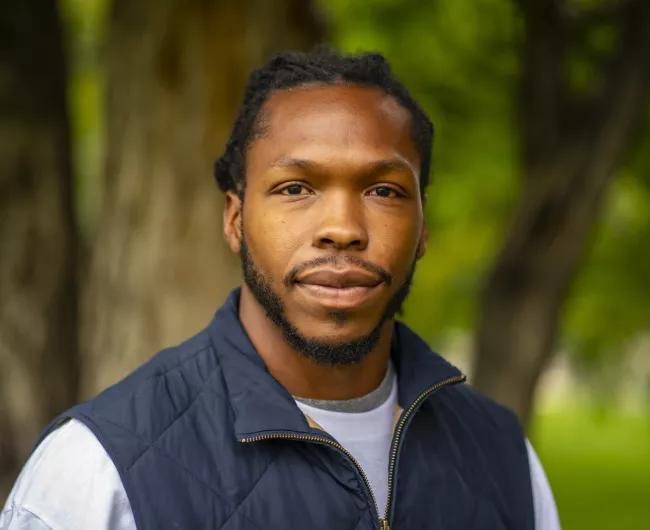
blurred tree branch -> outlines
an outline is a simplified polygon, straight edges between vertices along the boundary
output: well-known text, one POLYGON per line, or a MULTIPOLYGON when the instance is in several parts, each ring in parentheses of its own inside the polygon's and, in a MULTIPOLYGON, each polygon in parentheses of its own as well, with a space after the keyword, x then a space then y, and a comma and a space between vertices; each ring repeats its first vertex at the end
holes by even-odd
POLYGON ((639 0, 620 2, 610 16, 618 29, 618 43, 610 55, 594 68, 598 73, 596 90, 585 94, 572 93, 567 79, 566 56, 578 40, 562 17, 560 3, 549 0, 520 2, 525 26, 525 43, 522 58, 523 72, 520 101, 521 164, 524 178, 523 189, 505 243, 487 280, 481 304, 477 341, 476 386, 514 409, 525 423, 528 419, 537 379, 553 352, 562 305, 583 259, 605 193, 632 141, 636 136, 643 121, 650 88, 650 2, 639 0))

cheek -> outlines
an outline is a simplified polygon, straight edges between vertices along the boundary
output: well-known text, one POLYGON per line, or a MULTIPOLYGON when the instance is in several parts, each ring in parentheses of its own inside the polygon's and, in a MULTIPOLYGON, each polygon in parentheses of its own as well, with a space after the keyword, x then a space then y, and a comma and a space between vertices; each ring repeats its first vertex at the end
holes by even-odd
POLYGON ((288 272, 292 258, 301 246, 304 239, 304 223, 291 222, 287 217, 280 215, 261 205, 257 208, 251 204, 249 210, 244 210, 244 229, 246 240, 253 258, 259 267, 276 283, 282 282, 284 275, 288 272))
POLYGON ((421 230, 421 222, 409 218, 389 217, 385 216, 370 223, 372 230, 369 240, 374 241, 375 255, 390 267, 395 274, 406 273, 410 268, 416 256, 421 230))

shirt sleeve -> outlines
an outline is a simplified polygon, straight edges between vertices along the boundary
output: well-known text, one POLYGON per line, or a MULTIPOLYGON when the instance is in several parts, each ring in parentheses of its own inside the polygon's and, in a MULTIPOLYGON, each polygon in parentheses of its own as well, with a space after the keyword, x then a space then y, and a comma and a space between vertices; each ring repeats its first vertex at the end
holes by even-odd
POLYGON ((128 499, 116 468, 101 444, 90 430, 81 422, 70 420, 46 437, 34 452, 23 469, 12 490, 0 515, 0 530, 87 530, 91 528, 98 530, 136 530, 135 523, 128 499))
POLYGON ((544 470, 539 459, 530 442, 526 439, 529 463, 534 506, 535 524, 535 530, 561 530, 558 511, 550 485, 544 470))

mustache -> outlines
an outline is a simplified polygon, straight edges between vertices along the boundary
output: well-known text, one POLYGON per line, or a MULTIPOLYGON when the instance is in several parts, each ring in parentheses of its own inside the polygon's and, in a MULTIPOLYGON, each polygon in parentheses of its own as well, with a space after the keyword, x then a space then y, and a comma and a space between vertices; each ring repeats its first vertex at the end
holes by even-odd
POLYGON ((312 268, 318 267, 324 265, 340 266, 344 264, 351 265, 364 269, 376 275, 380 278, 382 283, 386 283, 387 285, 391 285, 393 281, 393 276, 385 269, 377 265, 353 256, 341 256, 329 255, 320 257, 314 259, 297 265, 288 272, 284 277, 283 282, 286 287, 290 287, 294 283, 297 276, 312 268))

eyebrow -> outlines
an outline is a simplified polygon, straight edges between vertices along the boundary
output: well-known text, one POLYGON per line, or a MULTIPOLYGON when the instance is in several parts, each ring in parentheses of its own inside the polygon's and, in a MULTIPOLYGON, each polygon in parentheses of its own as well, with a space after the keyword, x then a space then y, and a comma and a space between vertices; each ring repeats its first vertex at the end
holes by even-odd
MULTIPOLYGON (((363 172, 369 175, 378 176, 393 171, 404 171, 416 176, 416 173, 410 164, 398 158, 392 158, 394 159, 380 160, 372 163, 368 169, 363 172)), ((305 173, 316 174, 323 173, 327 171, 324 165, 314 161, 294 158, 283 158, 270 165, 273 167, 287 169, 296 169, 305 173)))

